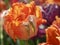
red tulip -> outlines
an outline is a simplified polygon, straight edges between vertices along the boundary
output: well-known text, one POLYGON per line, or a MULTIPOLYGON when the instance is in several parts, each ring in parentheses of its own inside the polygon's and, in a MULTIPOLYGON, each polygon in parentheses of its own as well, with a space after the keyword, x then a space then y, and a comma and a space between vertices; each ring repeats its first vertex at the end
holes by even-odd
POLYGON ((9 1, 11 5, 14 3, 18 2, 20 0, 11 0, 9 1))
POLYGON ((7 9, 6 4, 2 1, 0 1, 0 11, 5 10, 7 9))

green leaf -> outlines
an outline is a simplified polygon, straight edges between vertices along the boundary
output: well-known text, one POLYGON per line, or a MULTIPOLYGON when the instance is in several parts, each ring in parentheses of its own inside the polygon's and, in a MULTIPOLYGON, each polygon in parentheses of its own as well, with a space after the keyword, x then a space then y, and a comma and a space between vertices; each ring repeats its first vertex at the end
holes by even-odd
POLYGON ((20 45, 29 45, 28 40, 20 40, 20 45))
POLYGON ((32 40, 28 40, 29 45, 34 45, 34 42, 32 40))

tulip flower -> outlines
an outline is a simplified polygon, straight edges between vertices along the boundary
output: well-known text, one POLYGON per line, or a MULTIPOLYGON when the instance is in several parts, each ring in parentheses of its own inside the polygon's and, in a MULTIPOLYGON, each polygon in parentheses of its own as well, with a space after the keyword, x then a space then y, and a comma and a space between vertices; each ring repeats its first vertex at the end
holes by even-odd
POLYGON ((9 0, 10 4, 12 5, 14 3, 18 2, 20 0, 9 0))
POLYGON ((13 4, 11 8, 10 9, 9 13, 5 16, 4 17, 4 28, 7 34, 15 41, 17 39, 23 40, 27 40, 37 35, 38 28, 37 28, 39 24, 46 22, 45 21, 42 17, 42 15, 40 11, 40 8, 39 7, 35 5, 34 1, 28 4, 20 3, 18 3, 18 2, 13 4))
POLYGON ((59 38, 56 37, 60 37, 60 18, 56 16, 56 20, 54 21, 53 22, 51 26, 46 29, 46 37, 47 41, 46 39, 47 43, 54 45, 60 45, 60 43, 59 38))
POLYGON ((2 10, 6 10, 7 8, 5 2, 1 0, 0 3, 0 13, 2 10))

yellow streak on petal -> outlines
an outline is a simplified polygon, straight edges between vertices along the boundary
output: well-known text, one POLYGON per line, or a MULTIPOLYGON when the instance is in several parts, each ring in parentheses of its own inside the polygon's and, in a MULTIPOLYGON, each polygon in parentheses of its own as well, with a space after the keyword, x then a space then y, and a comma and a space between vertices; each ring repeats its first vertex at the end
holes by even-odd
POLYGON ((36 17, 39 18, 40 14, 40 9, 37 5, 36 7, 36 17))
POLYGON ((17 21, 13 21, 13 22, 17 27, 19 24, 19 22, 17 21))

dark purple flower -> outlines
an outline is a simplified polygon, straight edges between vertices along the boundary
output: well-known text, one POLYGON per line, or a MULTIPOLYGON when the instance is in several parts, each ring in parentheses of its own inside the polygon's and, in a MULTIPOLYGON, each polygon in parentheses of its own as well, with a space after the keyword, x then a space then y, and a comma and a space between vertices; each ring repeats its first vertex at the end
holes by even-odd
POLYGON ((42 10, 43 16, 43 18, 47 20, 46 26, 47 25, 51 25, 54 20, 55 20, 55 16, 58 15, 59 15, 59 6, 56 4, 48 4, 48 6, 42 6, 43 12, 42 10))

